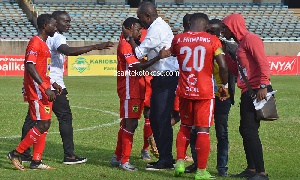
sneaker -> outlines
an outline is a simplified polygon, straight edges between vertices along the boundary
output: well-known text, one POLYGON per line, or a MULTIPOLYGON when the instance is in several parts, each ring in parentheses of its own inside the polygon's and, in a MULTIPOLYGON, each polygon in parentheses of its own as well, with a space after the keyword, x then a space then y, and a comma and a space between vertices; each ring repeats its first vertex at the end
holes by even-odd
POLYGON ((150 161, 151 160, 151 156, 149 154, 147 150, 141 150, 141 157, 143 160, 150 161))
POLYGON ((63 164, 70 165, 84 163, 87 161, 87 158, 75 156, 71 157, 65 157, 63 163, 63 164))
POLYGON ((184 161, 189 162, 194 162, 192 157, 188 155, 187 154, 184 160, 184 161))
POLYGON ((211 175, 206 169, 202 170, 198 169, 197 170, 195 177, 195 180, 203 180, 216 179, 216 177, 211 175))
POLYGON ((118 155, 114 154, 110 162, 111 166, 114 167, 118 167, 120 165, 120 161, 117 160, 117 156, 118 155))
POLYGON ((257 173, 252 171, 248 169, 245 169, 245 170, 238 174, 233 175, 230 177, 243 178, 249 178, 254 177, 257 173))
POLYGON ((173 163, 169 164, 167 164, 155 162, 156 163, 148 164, 145 169, 146 170, 156 171, 159 170, 169 170, 174 169, 174 167, 173 163))
POLYGON ((221 171, 218 171, 218 175, 221 177, 228 177, 228 175, 227 171, 223 170, 219 170, 221 171))
POLYGON ((197 164, 195 163, 193 163, 193 164, 185 168, 185 173, 191 173, 196 172, 197 168, 197 164))
POLYGON ((47 165, 42 163, 42 161, 31 161, 30 165, 30 169, 35 170, 39 169, 40 170, 54 170, 57 168, 53 168, 47 165))
POLYGON ((175 167, 175 171, 174 175, 175 177, 179 177, 183 176, 183 175, 185 171, 185 169, 184 160, 180 159, 178 160, 177 161, 175 167))
POLYGON ((148 139, 148 140, 150 147, 150 151, 154 157, 159 158, 159 154, 154 138, 152 134, 148 139))
POLYGON ((22 166, 22 162, 20 154, 15 150, 12 151, 7 154, 8 159, 10 159, 13 165, 18 169, 22 171, 26 170, 25 169, 23 165, 22 166))
POLYGON ((135 171, 139 170, 128 162, 127 162, 123 164, 120 164, 119 167, 124 170, 131 171, 135 171))
POLYGON ((267 173, 266 175, 264 174, 258 174, 260 173, 257 174, 254 176, 250 178, 247 179, 249 180, 269 180, 267 173))
POLYGON ((32 156, 27 156, 21 155, 21 157, 22 163, 27 162, 31 162, 32 160, 32 156))

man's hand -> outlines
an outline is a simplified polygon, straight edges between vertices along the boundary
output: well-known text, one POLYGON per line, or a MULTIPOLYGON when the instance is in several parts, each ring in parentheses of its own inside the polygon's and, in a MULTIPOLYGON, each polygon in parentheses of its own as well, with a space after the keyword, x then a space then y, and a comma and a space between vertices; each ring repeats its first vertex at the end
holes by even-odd
POLYGON ((109 48, 114 46, 114 43, 109 41, 107 42, 102 42, 104 43, 94 45, 95 49, 96 50, 109 49, 111 49, 109 48))
POLYGON ((167 47, 163 47, 160 51, 158 55, 159 58, 162 59, 166 58, 167 57, 171 56, 171 52, 169 48, 168 50, 164 49, 167 47))
POLYGON ((48 100, 51 102, 55 100, 56 99, 56 95, 55 94, 51 89, 52 88, 49 88, 45 90, 46 95, 48 96, 48 100))
POLYGON ((227 99, 228 97, 228 88, 225 88, 221 86, 218 91, 219 93, 219 97, 221 101, 223 101, 227 99))
POLYGON ((62 92, 62 87, 55 82, 52 84, 52 86, 56 91, 57 92, 56 95, 60 95, 62 92))
POLYGON ((267 96, 266 98, 267 92, 267 88, 262 88, 264 89, 260 88, 258 91, 256 98, 257 98, 257 102, 258 102, 264 99, 267 100, 267 96))

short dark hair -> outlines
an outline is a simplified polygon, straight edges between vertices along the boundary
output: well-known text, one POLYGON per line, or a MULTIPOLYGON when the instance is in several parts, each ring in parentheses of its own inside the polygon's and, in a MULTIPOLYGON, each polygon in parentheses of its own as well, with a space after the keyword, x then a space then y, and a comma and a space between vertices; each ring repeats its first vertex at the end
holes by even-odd
POLYGON ((69 14, 65 11, 63 11, 57 10, 59 11, 54 11, 52 14, 53 17, 56 21, 60 15, 65 14, 69 14))
POLYGON ((189 27, 190 26, 189 23, 190 18, 192 14, 186 14, 183 18, 183 27, 189 27))
POLYGON ((193 14, 192 14, 189 21, 192 22, 190 21, 201 20, 207 21, 208 24, 209 20, 209 19, 207 15, 203 13, 195 13, 193 14))
POLYGON ((123 23, 123 25, 125 28, 129 28, 133 25, 137 23, 141 23, 140 22, 137 18, 132 17, 128 17, 123 23))
POLYGON ((39 30, 44 28, 45 23, 46 24, 49 24, 51 19, 52 18, 54 17, 50 14, 42 14, 38 16, 37 21, 37 25, 39 30))
POLYGON ((210 21, 209 19, 209 24, 217 24, 222 28, 223 28, 223 24, 221 20, 217 19, 211 19, 210 21))

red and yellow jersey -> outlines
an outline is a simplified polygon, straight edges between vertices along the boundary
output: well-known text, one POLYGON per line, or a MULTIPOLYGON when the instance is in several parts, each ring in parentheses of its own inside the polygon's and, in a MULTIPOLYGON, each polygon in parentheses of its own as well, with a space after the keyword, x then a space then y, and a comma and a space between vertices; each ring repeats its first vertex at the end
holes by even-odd
POLYGON ((179 68, 180 72, 178 84, 177 95, 184 98, 189 99, 210 99, 214 98, 213 70, 214 57, 222 53, 222 46, 220 40, 215 36, 209 34, 205 32, 184 32, 176 35, 172 42, 172 51, 177 57, 180 69, 179 68))
MULTIPOLYGON (((26 51, 24 64, 28 63, 32 63, 35 64, 35 68, 40 77, 41 77, 42 81, 47 83, 50 88, 50 76, 49 78, 50 73, 51 59, 51 54, 49 49, 46 43, 40 37, 36 36, 33 36, 35 37, 31 38, 27 47, 26 51)), ((44 90, 39 86, 29 74, 25 67, 24 76, 24 87, 25 93, 27 97, 27 100, 38 100, 43 99, 47 100, 48 99, 46 94, 44 90)))
POLYGON ((139 75, 136 70, 132 65, 136 63, 140 63, 139 61, 134 54, 131 45, 123 38, 119 40, 119 44, 117 50, 117 62, 118 60, 117 69, 118 72, 117 77, 117 92, 120 99, 120 100, 133 99, 144 99, 145 97, 145 80, 144 76, 139 76, 139 75))

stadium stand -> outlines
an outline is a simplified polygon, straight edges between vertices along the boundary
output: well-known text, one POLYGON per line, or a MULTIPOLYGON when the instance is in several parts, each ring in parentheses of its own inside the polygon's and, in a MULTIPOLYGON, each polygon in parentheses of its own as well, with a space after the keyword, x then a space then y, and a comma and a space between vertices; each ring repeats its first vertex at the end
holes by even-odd
MULTIPOLYGON (((205 12, 211 19, 214 18, 222 19, 233 12, 240 13, 245 17, 247 26, 249 30, 260 35, 266 41, 300 41, 300 25, 299 16, 289 9, 285 5, 274 3, 185 3, 170 3, 166 2, 162 3, 156 2, 158 9, 159 15, 167 21, 175 34, 182 31, 182 18, 186 13, 205 12)), ((91 41, 118 41, 120 34, 122 21, 127 17, 131 16, 136 17, 136 8, 132 8, 124 3, 99 3, 89 2, 83 3, 79 2, 59 3, 45 2, 47 3, 31 3, 30 5, 36 14, 51 13, 56 10, 64 10, 68 11, 72 19, 72 27, 66 35, 68 40, 91 41)), ((34 27, 19 7, 17 3, 0 3, 1 14, 0 17, 1 22, 0 30, 2 31, 0 39, 27 39, 37 32, 34 27)))
POLYGON ((28 19, 26 15, 19 6, 18 3, 14 2, 15 1, 11 1, 9 2, 0 2, 0 30, 1 32, 0 39, 13 40, 17 40, 15 39, 22 40, 28 40, 32 35, 37 33, 36 29, 28 19))

